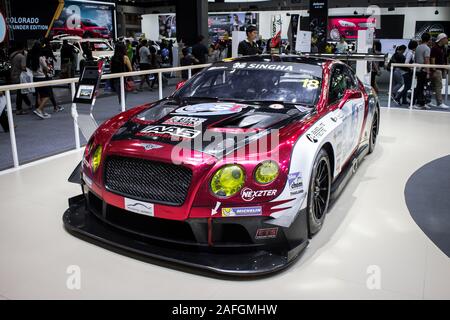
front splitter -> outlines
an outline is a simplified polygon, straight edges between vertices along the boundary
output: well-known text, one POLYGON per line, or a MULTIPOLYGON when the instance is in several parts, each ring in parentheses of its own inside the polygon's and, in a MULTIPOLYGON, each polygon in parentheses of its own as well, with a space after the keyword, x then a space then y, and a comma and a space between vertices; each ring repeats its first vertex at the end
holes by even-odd
POLYGON ((197 268, 224 275, 235 276, 260 276, 283 270, 296 260, 307 244, 307 240, 293 249, 282 252, 274 252, 266 250, 257 250, 248 252, 228 251, 226 253, 211 251, 193 250, 161 243, 147 239, 137 239, 134 235, 118 229, 102 221, 85 208, 84 197, 79 197, 77 201, 73 201, 63 216, 64 227, 73 235, 92 242, 107 245, 102 247, 114 249, 115 248, 144 257, 166 261, 170 263, 178 264, 193 268, 197 268))

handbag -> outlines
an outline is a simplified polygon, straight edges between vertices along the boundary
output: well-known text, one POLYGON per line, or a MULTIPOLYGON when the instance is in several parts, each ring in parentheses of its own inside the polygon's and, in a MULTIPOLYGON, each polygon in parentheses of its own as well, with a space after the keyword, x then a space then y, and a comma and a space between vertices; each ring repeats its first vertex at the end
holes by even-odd
MULTIPOLYGON (((33 75, 31 70, 27 68, 26 71, 22 71, 20 75, 20 83, 33 83, 33 75)), ((24 94, 33 93, 35 92, 35 88, 24 88, 26 89, 21 89, 21 93, 24 94)))
POLYGON ((125 89, 127 92, 131 92, 135 91, 135 85, 134 81, 130 78, 128 78, 125 82, 125 89))
POLYGON ((6 107, 6 98, 4 94, 3 93, 0 97, 0 115, 2 114, 6 107))

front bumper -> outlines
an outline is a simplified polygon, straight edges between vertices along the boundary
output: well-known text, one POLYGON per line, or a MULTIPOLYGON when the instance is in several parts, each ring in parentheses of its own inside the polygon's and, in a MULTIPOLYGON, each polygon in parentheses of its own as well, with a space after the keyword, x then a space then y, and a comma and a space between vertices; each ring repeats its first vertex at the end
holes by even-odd
MULTIPOLYGON (((143 233, 129 230, 104 219, 104 214, 89 210, 85 195, 81 195, 74 198, 69 199, 69 207, 63 215, 63 221, 66 229, 73 235, 103 246, 109 249, 119 249, 120 253, 126 253, 136 254, 145 258, 154 258, 177 264, 201 269, 225 275, 238 276, 254 276, 267 274, 279 271, 285 268, 295 261, 308 243, 306 227, 306 215, 301 213, 294 224, 289 228, 280 228, 281 236, 279 242, 270 240, 244 244, 229 242, 218 242, 212 245, 206 238, 206 243, 202 241, 203 236, 202 227, 203 223, 207 223, 207 219, 193 219, 192 223, 198 240, 194 243, 183 241, 168 241, 162 237, 154 236, 147 236, 143 233)), ((242 224, 246 224, 246 228, 274 227, 260 220, 242 220, 242 224)), ((223 222, 228 219, 217 219, 223 222)), ((219 225, 218 230, 222 230, 219 225)))

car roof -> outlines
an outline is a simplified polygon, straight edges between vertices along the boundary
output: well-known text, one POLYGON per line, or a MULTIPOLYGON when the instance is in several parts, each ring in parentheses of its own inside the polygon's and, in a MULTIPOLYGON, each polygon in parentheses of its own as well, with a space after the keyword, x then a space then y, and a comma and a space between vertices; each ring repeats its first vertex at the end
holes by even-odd
POLYGON ((326 63, 334 61, 333 59, 326 58, 310 57, 299 55, 292 55, 294 54, 285 55, 261 54, 263 55, 245 56, 239 58, 225 59, 225 62, 281 62, 292 63, 307 64, 321 66, 326 63))

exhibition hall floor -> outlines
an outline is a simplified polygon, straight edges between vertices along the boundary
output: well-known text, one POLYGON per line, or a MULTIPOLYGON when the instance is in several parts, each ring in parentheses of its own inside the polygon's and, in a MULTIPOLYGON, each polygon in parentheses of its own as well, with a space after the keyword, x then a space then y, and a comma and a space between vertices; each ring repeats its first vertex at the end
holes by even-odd
MULTIPOLYGON (((406 203, 405 198, 421 194, 421 186, 414 185, 415 179, 409 179, 423 167, 438 159, 448 161, 450 152, 450 113, 382 109, 381 130, 375 154, 367 157, 327 216, 323 230, 312 241, 300 259, 287 270, 269 277, 242 281, 216 278, 195 273, 188 269, 177 269, 165 264, 151 264, 115 253, 73 237, 64 230, 61 218, 67 206, 67 198, 79 194, 79 187, 67 182, 67 178, 81 158, 81 151, 74 151, 27 165, 20 169, 0 173, 0 299, 95 299, 218 299, 223 300, 238 299, 415 299, 450 298, 450 260, 446 246, 441 244, 442 251, 433 241, 440 226, 439 220, 435 220, 429 238, 415 222, 409 210, 418 211, 414 204, 406 203), (71 271, 80 269, 81 288, 77 290, 68 289, 67 284, 71 271)), ((436 203, 448 199, 449 184, 442 185, 423 184, 424 192, 445 193, 424 201, 430 212, 419 212, 422 218, 435 217, 436 203)), ((450 228, 436 238, 447 239, 450 228)))

